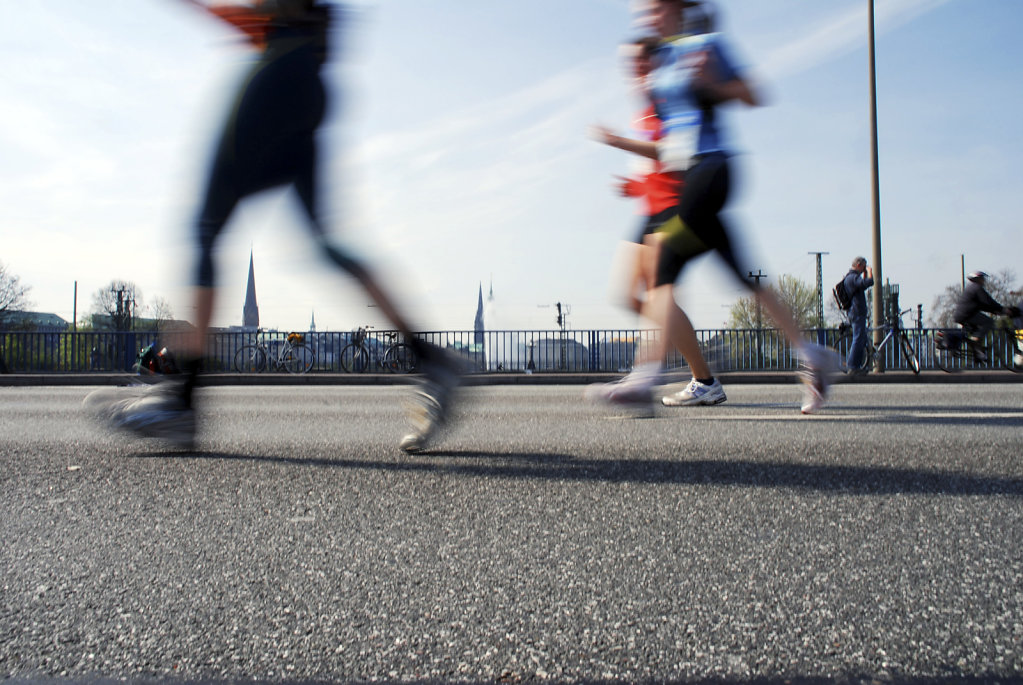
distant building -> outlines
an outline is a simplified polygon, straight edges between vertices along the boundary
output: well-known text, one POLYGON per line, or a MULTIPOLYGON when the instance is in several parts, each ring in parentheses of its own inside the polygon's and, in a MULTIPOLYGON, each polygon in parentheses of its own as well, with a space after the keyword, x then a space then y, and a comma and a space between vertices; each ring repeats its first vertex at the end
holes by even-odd
POLYGON ((18 311, 9 311, 0 314, 0 328, 7 330, 20 330, 47 333, 57 333, 66 331, 70 327, 70 323, 54 313, 18 311))
MULTIPOLYGON (((195 329, 189 321, 173 319, 159 319, 140 317, 133 317, 131 330, 137 332, 180 332, 195 329)), ((89 319, 94 331, 118 331, 116 317, 105 314, 92 314, 89 319)))
POLYGON ((616 336, 603 338, 598 344, 598 363, 600 369, 621 372, 630 370, 634 365, 637 354, 638 339, 634 335, 628 334, 620 334, 616 336))
POLYGON ((563 338, 555 338, 547 337, 536 340, 532 340, 527 347, 533 371, 584 371, 588 369, 589 356, 587 348, 575 340, 567 337, 563 338))

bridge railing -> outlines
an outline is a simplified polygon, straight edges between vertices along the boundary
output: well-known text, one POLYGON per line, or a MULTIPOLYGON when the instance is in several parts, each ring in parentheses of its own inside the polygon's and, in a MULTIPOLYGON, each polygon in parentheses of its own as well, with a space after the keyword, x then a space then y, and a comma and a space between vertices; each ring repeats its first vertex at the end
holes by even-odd
MULTIPOLYGON (((659 341, 660 331, 640 329, 615 329, 553 330, 536 329, 485 331, 424 331, 418 335, 463 358, 472 373, 624 372, 630 369, 644 353, 659 341)), ((0 358, 9 373, 59 373, 130 372, 140 351, 150 344, 173 351, 181 347, 180 333, 136 332, 42 332, 0 331, 0 358)), ((787 371, 796 369, 799 363, 793 346, 773 329, 719 329, 696 331, 703 353, 716 372, 743 371, 787 371)), ((287 331, 216 331, 208 336, 208 370, 221 373, 234 372, 234 356, 243 345, 261 341, 271 350, 285 342, 287 331)), ((352 341, 352 332, 305 332, 305 342, 315 351, 314 373, 342 373, 341 350, 352 341)), ((365 372, 382 372, 379 362, 387 346, 401 339, 393 331, 370 330, 365 341, 372 361, 365 372)), ((933 336, 937 329, 914 329, 909 331, 923 369, 934 369, 933 336)), ((890 344, 884 350, 886 370, 907 369, 898 347, 890 344)), ((838 329, 817 329, 805 332, 808 338, 833 347, 838 337, 838 329)), ((686 363, 674 352, 667 357, 668 369, 683 368, 686 363)))

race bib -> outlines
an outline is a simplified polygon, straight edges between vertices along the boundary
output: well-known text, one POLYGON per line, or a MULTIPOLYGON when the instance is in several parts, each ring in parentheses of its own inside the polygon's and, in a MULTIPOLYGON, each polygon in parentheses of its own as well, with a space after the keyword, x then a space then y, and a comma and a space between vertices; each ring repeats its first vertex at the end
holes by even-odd
POLYGON ((670 127, 665 135, 658 144, 658 157, 664 171, 686 171, 693 165, 699 142, 699 117, 697 113, 692 113, 683 120, 675 119, 670 123, 670 127))

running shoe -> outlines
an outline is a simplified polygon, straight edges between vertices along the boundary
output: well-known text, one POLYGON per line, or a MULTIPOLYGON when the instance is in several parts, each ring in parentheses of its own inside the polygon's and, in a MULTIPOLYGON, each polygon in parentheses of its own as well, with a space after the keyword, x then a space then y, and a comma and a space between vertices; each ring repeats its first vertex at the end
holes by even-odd
POLYGON ((583 396, 590 401, 606 403, 627 409, 633 415, 639 417, 652 417, 654 413, 652 387, 645 383, 636 381, 631 374, 618 381, 608 383, 594 384, 587 387, 583 396))
POLYGON ((724 402, 728 399, 719 381, 716 377, 711 384, 703 384, 694 377, 685 389, 676 393, 664 396, 661 401, 664 406, 716 405, 724 402))
POLYGON ((801 361, 805 368, 801 375, 805 387, 804 392, 804 399, 800 409, 803 414, 812 414, 822 408, 826 402, 829 389, 840 366, 839 355, 833 350, 817 345, 811 345, 806 350, 801 361))
POLYGON ((185 406, 181 393, 180 382, 163 382, 154 385, 125 389, 104 389, 95 391, 85 398, 84 404, 101 422, 114 429, 129 432, 142 437, 162 439, 180 448, 190 449, 194 446, 196 430, 195 412, 193 408, 185 406))
POLYGON ((412 432, 405 436, 400 443, 400 448, 407 453, 416 453, 424 451, 436 437, 440 430, 448 423, 460 383, 462 374, 459 362, 438 347, 430 345, 428 353, 421 362, 423 373, 423 384, 417 392, 417 405, 412 411, 410 417, 412 432))

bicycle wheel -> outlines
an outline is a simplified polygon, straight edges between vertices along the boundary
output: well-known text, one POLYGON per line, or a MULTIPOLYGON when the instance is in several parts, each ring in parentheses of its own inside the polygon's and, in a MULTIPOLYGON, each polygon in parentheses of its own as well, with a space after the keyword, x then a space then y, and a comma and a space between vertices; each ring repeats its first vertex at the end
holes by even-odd
POLYGON ((287 371, 294 374, 305 374, 312 368, 315 356, 311 348, 301 343, 292 345, 290 349, 286 352, 282 361, 287 371))
POLYGON ((913 347, 907 335, 903 334, 900 337, 901 346, 903 355, 910 369, 916 374, 920 374, 920 364, 913 347))
POLYGON ((946 344, 941 344, 936 340, 933 348, 934 360, 936 366, 947 373, 956 373, 961 371, 961 365, 955 350, 948 348, 946 344))
POLYGON ((992 350, 998 357, 999 361, 1004 369, 1018 373, 1023 372, 1023 352, 1020 348, 1018 339, 1015 331, 1008 332, 1000 331, 996 335, 992 346, 992 350))
POLYGON ((348 373, 361 373, 365 372, 369 365, 369 353, 367 348, 363 345, 349 344, 342 349, 340 362, 343 370, 348 373))
POLYGON ((260 347, 253 345, 245 345, 236 352, 234 359, 234 366, 237 372, 242 373, 261 373, 266 367, 267 360, 265 351, 260 347))
POLYGON ((858 371, 865 374, 873 371, 876 359, 878 353, 870 339, 868 339, 865 345, 863 360, 858 371))
POLYGON ((418 359, 412 347, 404 343, 396 343, 388 348, 385 353, 383 359, 383 366, 388 372, 405 374, 414 372, 418 363, 418 359))

